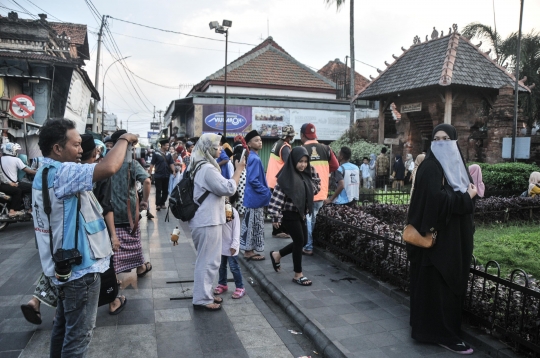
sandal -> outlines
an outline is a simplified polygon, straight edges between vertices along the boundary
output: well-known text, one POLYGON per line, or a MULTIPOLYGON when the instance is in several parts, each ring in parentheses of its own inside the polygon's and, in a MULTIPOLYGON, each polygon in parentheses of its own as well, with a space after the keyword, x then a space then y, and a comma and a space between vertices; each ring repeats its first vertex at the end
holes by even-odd
POLYGON ((270 254, 270 256, 273 268, 276 271, 274 272, 279 272, 280 270, 280 262, 276 262, 274 257, 273 256, 274 251, 271 251, 270 254))
POLYGON ((245 288, 236 288, 235 292, 232 294, 232 298, 234 299, 238 299, 242 298, 245 294, 245 288))
POLYGON ((152 266, 150 262, 147 262, 143 264, 145 268, 145 271, 141 273, 137 273, 138 278, 139 277, 143 277, 149 272, 152 270, 152 266))
POLYGON ((228 286, 226 285, 217 284, 219 285, 214 289, 214 293, 215 295, 219 295, 228 290, 228 286))
POLYGON ((123 311, 127 302, 127 298, 126 297, 122 295, 123 296, 119 296, 114 300, 119 299, 121 303, 121 304, 117 309, 113 311, 109 311, 109 314, 112 315, 117 315, 121 312, 123 311))
POLYGON ((221 305, 217 304, 217 306, 211 307, 210 304, 204 305, 206 304, 196 305, 198 304, 193 304, 194 311, 195 310, 202 310, 213 311, 217 311, 221 309, 221 305))
POLYGON ((298 284, 302 286, 311 286, 312 284, 312 283, 307 277, 303 276, 297 279, 293 278, 292 280, 293 282, 298 284))
POLYGON ((8 214, 8 217, 11 219, 21 216, 23 216, 25 214, 24 211, 15 211, 14 214, 8 214))
POLYGON ((35 310, 33 307, 28 304, 24 304, 20 306, 23 314, 26 320, 31 323, 34 324, 38 325, 42 323, 41 315, 39 311, 35 310))
POLYGON ((219 304, 221 304, 223 302, 223 298, 219 297, 214 297, 214 303, 219 304))
POLYGON ((307 251, 309 250, 302 250, 302 255, 311 256, 313 256, 313 251, 311 250, 307 251))
POLYGON ((256 261, 260 261, 265 260, 265 257, 259 254, 254 254, 254 255, 246 257, 246 256, 243 257, 247 260, 245 261, 252 261, 250 260, 256 261))

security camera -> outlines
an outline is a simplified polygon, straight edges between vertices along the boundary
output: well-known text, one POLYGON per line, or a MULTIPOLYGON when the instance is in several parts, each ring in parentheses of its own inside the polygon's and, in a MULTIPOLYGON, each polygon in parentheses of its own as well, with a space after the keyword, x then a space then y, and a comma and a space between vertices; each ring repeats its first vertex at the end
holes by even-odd
POLYGON ((211 21, 209 24, 209 26, 211 30, 219 27, 219 25, 220 27, 219 22, 215 21, 211 21))
POLYGON ((232 27, 232 21, 230 20, 223 20, 222 26, 225 27, 232 27))

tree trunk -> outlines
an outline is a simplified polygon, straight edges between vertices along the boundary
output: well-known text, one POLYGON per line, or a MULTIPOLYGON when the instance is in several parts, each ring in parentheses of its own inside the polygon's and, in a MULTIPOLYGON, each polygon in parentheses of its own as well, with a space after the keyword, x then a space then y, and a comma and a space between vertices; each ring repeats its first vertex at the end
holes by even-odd
POLYGON ((350 0, 350 55, 351 59, 350 84, 350 97, 351 101, 350 106, 350 123, 351 129, 355 124, 355 108, 354 101, 351 100, 355 95, 355 64, 354 41, 354 0, 350 0))

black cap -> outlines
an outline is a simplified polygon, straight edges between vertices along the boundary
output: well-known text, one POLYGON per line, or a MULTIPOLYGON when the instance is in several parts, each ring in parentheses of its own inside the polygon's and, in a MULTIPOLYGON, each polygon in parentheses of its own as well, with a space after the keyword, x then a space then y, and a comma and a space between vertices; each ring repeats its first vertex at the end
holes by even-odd
POLYGON ((255 138, 256 137, 261 135, 256 131, 258 130, 251 130, 245 137, 246 144, 247 143, 249 143, 251 139, 255 138))
POLYGON ((111 141, 115 144, 122 135, 127 133, 127 131, 123 129, 122 129, 115 132, 111 135, 111 141))
POLYGON ((90 152, 94 150, 96 146, 93 136, 90 134, 83 134, 81 135, 82 143, 81 141, 81 146, 83 150, 83 155, 90 152))
POLYGON ((165 138, 163 139, 161 139, 158 141, 161 145, 169 143, 169 139, 165 138))

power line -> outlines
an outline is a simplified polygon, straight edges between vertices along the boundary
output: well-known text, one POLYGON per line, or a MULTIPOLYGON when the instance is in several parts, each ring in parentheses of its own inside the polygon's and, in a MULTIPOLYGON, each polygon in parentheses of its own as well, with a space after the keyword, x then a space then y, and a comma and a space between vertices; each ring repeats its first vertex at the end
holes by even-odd
MULTIPOLYGON (((177 34, 192 37, 209 40, 214 41, 225 42, 225 40, 210 38, 202 36, 194 35, 181 32, 177 31, 163 29, 147 25, 137 23, 125 20, 120 19, 107 15, 109 17, 116 20, 134 25, 151 29, 164 32, 177 34)), ((257 46, 257 45, 246 43, 230 41, 227 42, 232 43, 253 46, 257 46)))
POLYGON ((50 13, 41 8, 34 3, 30 0, 25 0, 30 3, 35 7, 47 14, 51 16, 53 18, 61 22, 65 22, 61 20, 50 13))
POLYGON ((365 65, 371 67, 375 69, 379 69, 376 67, 371 65, 356 59, 354 60, 365 65))

